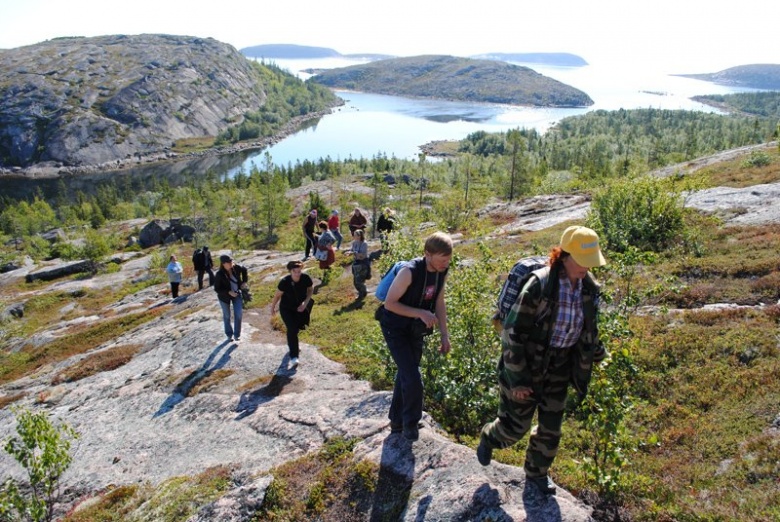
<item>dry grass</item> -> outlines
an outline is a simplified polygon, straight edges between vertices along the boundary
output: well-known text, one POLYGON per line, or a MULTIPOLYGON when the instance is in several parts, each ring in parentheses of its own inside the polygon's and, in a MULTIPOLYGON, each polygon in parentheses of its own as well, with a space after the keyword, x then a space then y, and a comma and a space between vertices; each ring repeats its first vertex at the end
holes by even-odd
POLYGON ((711 187, 722 186, 742 188, 760 184, 772 183, 780 181, 780 154, 776 147, 770 147, 761 150, 769 156, 771 163, 765 166, 745 166, 746 155, 730 161, 718 163, 712 166, 704 168, 695 173, 694 177, 703 181, 706 186, 711 187))
POLYGON ((74 328, 70 333, 41 346, 25 345, 18 353, 0 353, 0 384, 10 382, 29 374, 45 365, 61 361, 78 354, 86 353, 111 340, 143 324, 156 318, 164 312, 161 308, 156 309, 96 322, 82 324, 74 328))
POLYGON ((73 382, 104 371, 110 371, 126 364, 144 347, 138 343, 129 345, 122 345, 97 352, 89 355, 68 368, 56 374, 52 379, 52 385, 57 385, 66 382, 73 382))
POLYGON ((0 396, 0 409, 2 409, 9 405, 14 403, 22 399, 26 396, 26 393, 16 393, 0 396))

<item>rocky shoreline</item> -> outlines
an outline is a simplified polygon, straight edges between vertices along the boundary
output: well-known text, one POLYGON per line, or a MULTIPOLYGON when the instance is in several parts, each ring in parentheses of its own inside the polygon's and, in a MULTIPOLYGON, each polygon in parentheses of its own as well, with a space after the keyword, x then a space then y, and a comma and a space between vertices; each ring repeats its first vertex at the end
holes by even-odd
POLYGON ((241 151, 261 149, 269 147, 298 131, 305 122, 320 118, 331 113, 334 108, 344 104, 342 99, 341 103, 324 110, 296 117, 283 126, 281 130, 272 136, 238 143, 227 146, 216 146, 202 150, 184 153, 176 153, 169 148, 150 154, 140 155, 92 165, 67 166, 50 162, 37 164, 26 168, 17 167, 9 168, 0 167, 0 179, 11 177, 32 179, 55 178, 79 175, 94 174, 125 170, 143 165, 211 156, 234 154, 241 151))

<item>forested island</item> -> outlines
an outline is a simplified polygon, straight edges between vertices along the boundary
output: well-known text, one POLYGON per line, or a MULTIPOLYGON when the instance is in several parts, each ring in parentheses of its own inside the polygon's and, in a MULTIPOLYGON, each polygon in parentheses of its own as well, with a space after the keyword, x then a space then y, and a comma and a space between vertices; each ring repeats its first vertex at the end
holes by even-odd
POLYGON ((542 75, 529 68, 493 60, 478 60, 440 55, 426 55, 413 57, 390 59, 346 67, 320 71, 310 80, 329 87, 399 96, 547 107, 586 107, 593 104, 593 100, 584 92, 558 81, 542 75))
POLYGON ((675 76, 686 77, 728 86, 757 88, 755 89, 780 90, 780 64, 748 64, 734 67, 713 73, 697 74, 679 74, 675 76))

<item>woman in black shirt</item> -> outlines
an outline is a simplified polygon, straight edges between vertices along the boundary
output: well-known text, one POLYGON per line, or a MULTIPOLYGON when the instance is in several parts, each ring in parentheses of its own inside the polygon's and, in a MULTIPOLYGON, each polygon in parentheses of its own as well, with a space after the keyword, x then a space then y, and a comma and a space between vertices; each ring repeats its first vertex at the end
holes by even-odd
POLYGON ((290 352, 290 367, 294 368, 298 366, 299 349, 298 332, 309 324, 310 314, 312 305, 313 281, 307 274, 302 273, 303 262, 298 261, 290 261, 287 265, 290 274, 280 280, 271 307, 271 316, 276 312, 277 305, 287 331, 287 342, 290 352))

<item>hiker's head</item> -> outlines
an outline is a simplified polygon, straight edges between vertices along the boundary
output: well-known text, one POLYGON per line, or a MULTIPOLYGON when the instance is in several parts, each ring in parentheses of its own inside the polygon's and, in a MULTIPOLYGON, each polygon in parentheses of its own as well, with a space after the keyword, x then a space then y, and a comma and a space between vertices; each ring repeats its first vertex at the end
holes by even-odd
POLYGON ((328 229, 328 225, 326 221, 321 221, 318 223, 318 227, 323 231, 328 229))
POLYGON ((170 257, 170 261, 172 262, 176 262, 177 261, 177 257, 175 255, 171 255, 170 257))
POLYGON ((561 238, 560 246, 563 251, 568 253, 579 266, 586 268, 592 268, 605 265, 606 261, 601 252, 599 245, 599 238, 595 231, 589 228, 581 226, 571 226, 564 231, 561 238))
POLYGON ((300 261, 289 261, 286 266, 291 275, 292 275, 293 279, 297 281, 299 279, 302 272, 303 263, 300 261))
POLYGON ((364 237, 365 233, 362 229, 356 229, 353 233, 353 237, 356 240, 360 241, 364 241, 364 237))
POLYGON ((204 251, 208 251, 209 249, 209 247, 207 246, 203 246, 202 249, 204 251))
POLYGON ((424 252, 427 268, 437 272, 444 272, 449 266, 451 259, 453 247, 453 243, 451 238, 448 234, 441 232, 435 232, 426 239, 424 246, 424 252))
POLYGON ((232 257, 229 255, 224 254, 220 256, 220 263, 224 268, 226 264, 227 265, 229 265, 225 268, 229 268, 232 265, 233 261, 232 257))

